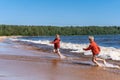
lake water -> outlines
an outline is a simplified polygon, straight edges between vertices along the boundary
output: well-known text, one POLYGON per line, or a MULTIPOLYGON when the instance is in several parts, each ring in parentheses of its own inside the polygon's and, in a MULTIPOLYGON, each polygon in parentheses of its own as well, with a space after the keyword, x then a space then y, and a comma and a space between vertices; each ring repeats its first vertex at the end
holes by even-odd
MULTIPOLYGON (((94 38, 95 36, 95 40, 100 47, 101 48, 101 52, 99 56, 103 58, 115 60, 120 60, 120 35, 95 35, 94 38)), ((86 48, 89 44, 88 36, 86 34, 85 36, 83 35, 79 36, 60 36, 61 40, 61 49, 65 49, 66 51, 69 50, 69 52, 74 53, 83 53, 85 55, 91 55, 93 54, 89 51, 83 51, 83 48, 86 48)), ((53 48, 53 44, 50 44, 49 42, 54 40, 55 36, 39 36, 35 37, 37 36, 33 37, 29 36, 27 37, 22 37, 15 39, 10 39, 13 41, 18 41, 28 44, 32 44, 32 46, 36 46, 36 47, 48 50, 51 50, 53 48)))

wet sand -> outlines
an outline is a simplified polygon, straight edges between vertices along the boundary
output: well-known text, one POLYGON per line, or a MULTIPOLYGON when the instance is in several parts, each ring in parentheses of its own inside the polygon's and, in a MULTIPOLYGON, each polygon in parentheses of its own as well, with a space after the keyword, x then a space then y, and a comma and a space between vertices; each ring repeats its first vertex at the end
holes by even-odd
POLYGON ((119 69, 115 69, 99 67, 93 66, 88 63, 84 63, 84 61, 87 61, 87 59, 79 58, 81 59, 72 60, 68 59, 64 59, 62 60, 58 58, 58 56, 51 53, 45 52, 39 50, 35 50, 30 47, 22 45, 21 45, 18 43, 13 43, 2 40, 0 43, 0 80, 120 80, 120 71, 119 69))

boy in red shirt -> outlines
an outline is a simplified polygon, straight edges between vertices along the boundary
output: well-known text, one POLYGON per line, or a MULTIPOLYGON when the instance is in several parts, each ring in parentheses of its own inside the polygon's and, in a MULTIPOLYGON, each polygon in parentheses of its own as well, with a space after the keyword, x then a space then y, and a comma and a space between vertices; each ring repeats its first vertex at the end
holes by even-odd
POLYGON ((101 65, 96 61, 100 60, 98 61, 103 61, 104 64, 107 62, 103 59, 97 57, 97 56, 100 52, 100 48, 96 43, 94 40, 94 37, 93 36, 89 36, 89 39, 90 43, 89 47, 85 48, 82 49, 85 50, 91 50, 93 55, 92 60, 93 62, 99 66, 101 65))
POLYGON ((56 36, 56 38, 54 39, 55 40, 49 43, 54 44, 54 48, 53 52, 59 54, 57 55, 61 58, 67 58, 65 56, 61 54, 59 50, 60 46, 60 37, 57 33, 56 36))

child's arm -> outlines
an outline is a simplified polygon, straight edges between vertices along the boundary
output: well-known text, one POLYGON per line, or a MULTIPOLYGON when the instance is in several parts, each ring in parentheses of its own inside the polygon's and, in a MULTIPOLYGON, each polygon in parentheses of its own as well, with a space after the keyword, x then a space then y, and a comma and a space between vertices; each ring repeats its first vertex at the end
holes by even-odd
POLYGON ((91 45, 88 46, 90 47, 84 48, 82 49, 84 50, 90 50, 91 49, 91 45))
POLYGON ((53 42, 48 42, 51 44, 53 44, 53 42))
POLYGON ((60 40, 61 39, 56 39, 53 41, 49 43, 53 44, 58 43, 60 40))

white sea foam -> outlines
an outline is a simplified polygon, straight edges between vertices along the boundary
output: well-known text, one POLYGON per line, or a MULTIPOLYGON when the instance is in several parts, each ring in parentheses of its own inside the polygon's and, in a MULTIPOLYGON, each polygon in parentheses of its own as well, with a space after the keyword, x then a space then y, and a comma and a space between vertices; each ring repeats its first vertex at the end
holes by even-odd
POLYGON ((106 62, 105 67, 117 68, 120 69, 120 67, 118 65, 110 64, 111 63, 107 63, 106 62))
POLYGON ((120 69, 120 66, 109 63, 104 64, 100 63, 98 64, 102 67, 115 68, 116 68, 120 69))
MULTIPOLYGON (((119 49, 112 47, 106 47, 100 46, 101 50, 101 54, 100 52, 99 56, 106 59, 119 60, 120 60, 120 49, 119 49)), ((73 52, 76 53, 80 53, 80 54, 84 52, 84 55, 92 55, 91 51, 85 51, 82 49, 88 47, 89 44, 81 44, 67 43, 61 41, 61 48, 66 49, 70 49, 72 53, 73 52)), ((11 39, 14 41, 23 41, 35 43, 40 44, 45 44, 51 46, 53 46, 53 44, 48 43, 51 41, 47 40, 43 40, 35 41, 31 40, 19 39, 11 39)))

